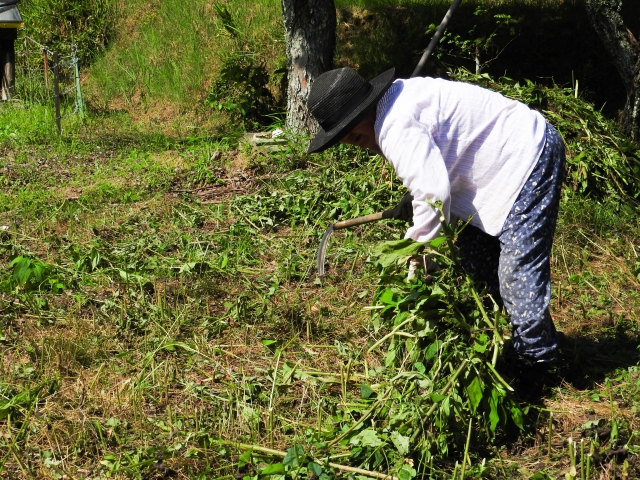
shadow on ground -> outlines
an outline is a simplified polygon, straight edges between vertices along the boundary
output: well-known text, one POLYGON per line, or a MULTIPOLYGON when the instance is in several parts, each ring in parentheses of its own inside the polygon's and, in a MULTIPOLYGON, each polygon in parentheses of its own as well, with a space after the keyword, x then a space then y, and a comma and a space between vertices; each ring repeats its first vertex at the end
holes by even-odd
POLYGON ((596 336, 562 335, 560 343, 560 359, 558 363, 558 377, 578 390, 585 390, 592 389, 604 381, 607 375, 620 368, 624 369, 637 364, 640 360, 640 356, 638 348, 640 344, 640 334, 621 329, 611 329, 613 330, 596 336))

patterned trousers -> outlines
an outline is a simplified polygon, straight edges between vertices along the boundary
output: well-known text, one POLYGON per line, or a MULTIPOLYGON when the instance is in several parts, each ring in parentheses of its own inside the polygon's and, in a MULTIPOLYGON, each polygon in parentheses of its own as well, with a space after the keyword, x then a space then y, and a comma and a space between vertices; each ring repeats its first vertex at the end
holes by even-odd
POLYGON ((504 305, 511 318, 513 329, 512 345, 517 355, 534 362, 546 362, 555 360, 558 341, 558 336, 549 311, 551 291, 550 278, 550 257, 565 169, 565 152, 562 138, 551 125, 547 124, 545 145, 542 154, 512 207, 501 232, 496 238, 468 224, 458 237, 457 241, 463 266, 474 281, 484 285, 499 305, 504 305))

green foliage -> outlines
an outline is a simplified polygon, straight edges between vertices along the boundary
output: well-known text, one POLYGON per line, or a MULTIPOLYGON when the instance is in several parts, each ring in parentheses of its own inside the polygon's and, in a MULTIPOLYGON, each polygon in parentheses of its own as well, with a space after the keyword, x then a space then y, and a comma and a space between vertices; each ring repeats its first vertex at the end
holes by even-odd
POLYGON ((228 53, 221 56, 222 66, 218 79, 214 80, 209 90, 206 103, 211 107, 229 112, 234 120, 241 120, 245 119, 264 124, 269 114, 277 110, 276 101, 269 88, 273 82, 266 67, 265 61, 256 52, 260 49, 255 41, 238 27, 238 22, 236 18, 241 12, 237 11, 235 15, 226 7, 216 2, 214 9, 223 28, 229 36, 232 47, 228 53))
MULTIPOLYGON (((523 413, 509 393, 510 388, 495 368, 504 344, 503 332, 509 326, 497 306, 488 314, 483 306, 492 303, 489 297, 482 299, 456 261, 457 255, 449 232, 447 240, 442 237, 425 244, 404 240, 379 244, 374 251, 380 276, 380 285, 376 298, 373 323, 380 332, 389 332, 382 338, 390 340, 384 358, 388 372, 385 376, 392 380, 384 392, 378 391, 378 398, 389 398, 389 408, 381 407, 376 416, 375 431, 394 444, 401 455, 413 452, 416 459, 428 459, 431 455, 446 456, 462 451, 467 437, 467 425, 473 423, 473 442, 490 442, 499 426, 511 424, 523 429, 523 413), (438 260, 441 270, 407 281, 405 266, 409 258, 421 253, 438 260)), ((381 345, 380 341, 370 347, 370 351, 381 345)))
POLYGON ((57 386, 57 382, 48 380, 38 385, 33 386, 13 395, 9 395, 0 388, 0 421, 12 417, 21 416, 24 412, 32 409, 46 387, 45 396, 54 392, 57 386))
POLYGON ((21 255, 14 258, 9 264, 10 274, 5 276, 0 283, 1 289, 8 292, 12 291, 16 288, 24 292, 28 292, 45 290, 49 290, 54 293, 61 293, 66 287, 64 277, 61 273, 58 268, 53 265, 45 263, 36 258, 21 255))
MULTIPOLYGON (((112 120, 103 136, 95 125, 83 126, 81 133, 45 145, 29 143, 29 125, 7 115, 15 143, 4 144, 1 161, 3 230, 1 235, 0 354, 3 358, 0 406, 60 371, 64 394, 47 399, 47 408, 59 407, 57 417, 42 414, 43 401, 29 403, 40 414, 28 415, 29 402, 11 408, 11 414, 24 416, 24 433, 53 429, 66 456, 38 445, 39 436, 19 434, 12 426, 11 438, 0 435, 0 449, 13 449, 28 474, 10 456, 1 474, 9 478, 65 475, 55 463, 64 460, 67 473, 93 468, 96 476, 155 476, 173 470, 186 477, 337 478, 339 471, 327 462, 408 478, 452 478, 453 462, 461 461, 470 419, 473 428, 465 478, 529 478, 517 469, 537 461, 491 452, 511 445, 500 433, 522 420, 522 445, 531 445, 526 433, 536 426, 525 405, 512 409, 510 394, 491 369, 497 338, 450 254, 446 236, 429 245, 443 270, 405 283, 405 260, 428 246, 401 239, 370 248, 378 240, 401 238, 405 225, 388 221, 334 233, 328 252, 329 275, 314 283, 317 242, 325 227, 337 220, 388 208, 402 197, 402 187, 385 160, 343 145, 311 158, 304 153, 304 141, 292 142, 285 151, 266 155, 242 151, 250 163, 241 173, 224 163, 235 159, 230 140, 186 138, 181 142, 142 134, 112 120), (284 450, 277 456, 254 449, 239 466, 237 442, 284 450), (23 286, 12 276, 18 264, 32 270, 23 286), (57 275, 67 287, 59 294, 48 282, 57 275), (75 388, 80 378, 88 378, 84 388, 75 388)), ((554 273, 564 304, 577 311, 560 317, 596 334, 602 350, 584 353, 580 342, 567 357, 581 356, 576 368, 599 383, 583 395, 584 403, 609 402, 609 387, 600 387, 600 378, 613 360, 625 355, 611 335, 629 335, 636 363, 637 304, 636 256, 637 218, 612 212, 589 198, 566 196, 561 215, 554 273), (608 274, 587 269, 586 237, 613 251, 608 256, 593 246, 608 274), (609 292, 621 291, 619 310, 609 292), (598 315, 605 317, 606 328, 597 323, 598 315), (605 241, 592 237, 609 233, 605 241)), ((629 373, 612 382, 618 445, 624 445, 633 430, 617 410, 624 400, 637 402, 637 370, 623 369, 629 373)), ((611 424, 608 415, 586 429, 590 438, 611 424)), ((487 318, 503 332, 507 321, 488 307, 487 318)), ((568 454, 554 436, 554 465, 568 454)), ((576 392, 563 386, 564 402, 576 392)), ((599 449, 606 452, 609 433, 599 449)))
MULTIPOLYGON (((346 145, 340 145, 321 159, 316 159, 324 164, 313 176, 303 169, 295 169, 278 176, 277 179, 251 195, 237 197, 234 202, 249 220, 265 229, 274 229, 284 225, 292 227, 314 225, 319 217, 323 217, 328 219, 349 218, 376 212, 384 209, 398 201, 404 190, 396 178, 391 188, 380 181, 381 177, 393 178, 390 167, 382 157, 376 156, 372 157, 362 150, 346 145)), ((270 171, 281 169, 290 169, 293 162, 297 165, 307 160, 308 156, 298 151, 299 145, 295 145, 292 151, 283 153, 281 157, 271 156, 268 165, 257 165, 256 169, 264 168, 270 171)))
MULTIPOLYGON (((469 31, 462 34, 446 30, 434 54, 447 65, 447 59, 451 57, 457 57, 473 61, 476 66, 476 73, 480 73, 483 69, 496 59, 507 46, 516 34, 516 25, 520 22, 508 14, 501 12, 500 8, 492 5, 488 5, 487 2, 480 2, 473 14, 477 17, 477 22, 469 31), (488 54, 492 58, 486 58, 488 54)), ((427 30, 427 35, 433 35, 438 27, 432 23, 427 30)))
POLYGON ((240 119, 244 118, 264 122, 267 115, 275 109, 275 100, 268 87, 270 78, 264 64, 256 64, 255 55, 243 53, 233 54, 224 60, 219 79, 215 81, 209 91, 207 102, 211 107, 229 112, 233 118, 240 119))
POLYGON ((452 74, 456 80, 475 83, 499 92, 506 96, 523 102, 534 108, 539 109, 550 123, 556 127, 565 140, 567 148, 567 175, 565 182, 575 192, 601 200, 633 208, 637 207, 640 196, 640 149, 624 135, 613 121, 607 118, 591 104, 581 98, 576 98, 574 89, 557 87, 549 88, 538 85, 528 80, 520 82, 504 77, 495 80, 486 74, 477 75, 465 70, 458 70, 452 74))
POLYGON ((62 55, 69 55, 71 51, 71 45, 76 45, 78 49, 78 55, 83 66, 87 65, 97 56, 103 53, 115 33, 117 14, 117 0, 24 0, 19 5, 25 21, 25 34, 54 51, 58 51, 62 55))
POLYGON ((199 0, 187 4, 176 0, 157 2, 151 5, 140 0, 123 3, 119 13, 123 27, 111 50, 92 65, 89 71, 90 77, 86 90, 89 103, 102 109, 125 107, 140 114, 140 107, 151 107, 163 103, 162 111, 168 111, 167 105, 175 106, 179 112, 205 114, 216 123, 218 118, 227 120, 229 112, 234 119, 241 117, 261 118, 265 105, 274 105, 265 86, 265 74, 269 76, 269 89, 275 91, 281 75, 274 73, 283 61, 284 55, 282 40, 284 34, 280 22, 280 5, 272 2, 247 0, 210 2, 199 0))
MULTIPOLYGON (((388 221, 334 233, 329 250, 329 275, 315 281, 314 265, 320 234, 333 221, 389 208, 402 197, 403 188, 385 160, 343 145, 311 158, 304 153, 305 139, 292 139, 283 152, 236 151, 234 138, 202 138, 193 125, 177 139, 158 134, 155 126, 134 124, 126 114, 105 114, 58 137, 52 133, 52 110, 15 104, 0 106, 0 199, 3 228, 0 237, 0 470, 1 478, 124 477, 364 479, 369 475, 340 471, 329 462, 402 478, 449 478, 465 457, 467 478, 528 478, 541 468, 536 478, 557 478, 569 462, 566 431, 554 431, 549 462, 545 445, 537 454, 527 432, 546 426, 546 414, 526 415, 491 368, 508 323, 462 276, 445 236, 428 246, 401 239, 371 248, 375 241, 401 238, 405 225, 388 221), (406 259, 430 248, 443 270, 405 282, 406 259), (44 399, 45 388, 37 390, 51 376, 59 375, 63 394, 44 399), (501 435, 504 429, 520 434, 516 444, 501 435), (470 422, 470 452, 463 454, 470 422), (40 433, 55 432, 53 446, 40 433)), ((556 115, 573 157, 583 151, 587 179, 571 176, 565 193, 555 248, 553 304, 561 327, 594 337, 592 344, 572 332, 563 347, 570 370, 585 385, 574 387, 570 377, 559 387, 563 404, 594 419, 576 427, 605 460, 611 442, 638 451, 634 422, 640 400, 637 363, 639 293, 638 220, 616 204, 615 183, 635 161, 635 152, 620 150, 616 132, 564 90, 480 77, 473 79, 556 115), (592 141, 579 120, 583 107, 592 141), (597 165, 603 158, 616 167, 597 165)), ((131 1, 119 4, 131 15, 116 48, 95 61, 89 83, 100 80, 102 99, 125 97, 134 105, 145 105, 149 99, 178 100, 214 115, 223 101, 239 105, 248 91, 248 112, 267 71, 272 89, 282 51, 279 3, 265 0, 179 3, 131 1), (213 106, 205 103, 224 65, 238 62, 213 106), (258 79, 242 84, 254 71, 258 79)), ((379 61, 399 61, 418 55, 405 36, 428 23, 408 1, 398 0, 377 31, 393 23, 396 43, 377 45, 367 35, 351 37, 376 55, 358 58, 366 68, 379 61), (412 15, 417 21, 403 29, 403 20, 412 15)), ((596 478, 608 468, 604 459, 585 477, 596 478)), ((443 0, 433 10, 438 21, 450 2, 443 0)), ((222 108, 222 112, 243 120, 242 111, 222 108)), ((566 422, 559 411, 556 428, 566 422)), ((360 0, 369 9, 377 2, 360 0)))

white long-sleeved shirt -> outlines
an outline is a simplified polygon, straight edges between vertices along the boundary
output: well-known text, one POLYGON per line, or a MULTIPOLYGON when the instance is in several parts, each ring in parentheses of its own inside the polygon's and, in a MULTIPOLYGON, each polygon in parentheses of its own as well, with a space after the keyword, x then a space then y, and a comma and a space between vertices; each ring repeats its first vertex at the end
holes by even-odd
POLYGON ((397 79, 378 103, 375 126, 376 141, 381 151, 413 196, 413 224, 405 236, 422 242, 436 237, 440 231, 439 213, 429 204, 441 200, 446 219, 450 221, 452 215, 465 221, 471 217, 471 223, 491 235, 498 235, 515 200, 534 167, 544 147, 546 122, 542 115, 523 104, 486 89, 469 84, 438 79, 421 77, 407 80, 397 79))

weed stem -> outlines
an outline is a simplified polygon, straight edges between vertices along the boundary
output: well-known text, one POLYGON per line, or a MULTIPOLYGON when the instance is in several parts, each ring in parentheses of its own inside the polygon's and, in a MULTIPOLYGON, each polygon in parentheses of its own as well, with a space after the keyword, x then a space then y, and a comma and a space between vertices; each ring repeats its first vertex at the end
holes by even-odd
MULTIPOLYGON (((342 471, 354 473, 380 479, 389 480, 399 480, 398 477, 378 472, 371 471, 359 468, 328 462, 329 466, 342 471)), ((253 450, 270 455, 284 457, 288 454, 283 451, 268 448, 257 445, 253 445, 218 439, 217 442, 223 445, 232 446, 244 450, 253 450)), ((314 462, 323 465, 324 463, 322 460, 313 458, 314 462)))

